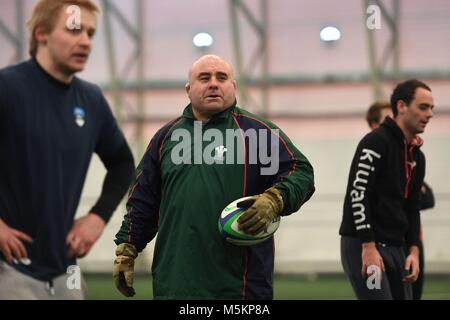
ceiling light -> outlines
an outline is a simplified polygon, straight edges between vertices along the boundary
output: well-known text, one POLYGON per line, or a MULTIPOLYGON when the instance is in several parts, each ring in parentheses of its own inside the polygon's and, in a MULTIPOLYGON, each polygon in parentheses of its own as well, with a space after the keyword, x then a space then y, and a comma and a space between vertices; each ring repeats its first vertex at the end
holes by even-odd
POLYGON ((211 35, 207 33, 202 32, 195 35, 193 39, 193 43, 195 46, 200 48, 205 47, 209 47, 212 45, 213 41, 213 39, 211 35))
POLYGON ((339 40, 341 37, 341 33, 338 28, 331 26, 327 26, 320 31, 320 39, 325 42, 331 42, 339 40))

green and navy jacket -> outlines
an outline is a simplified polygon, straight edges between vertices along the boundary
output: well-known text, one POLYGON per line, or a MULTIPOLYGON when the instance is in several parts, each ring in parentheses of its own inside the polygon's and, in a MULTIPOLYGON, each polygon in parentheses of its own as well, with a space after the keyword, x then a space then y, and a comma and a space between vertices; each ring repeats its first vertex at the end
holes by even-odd
POLYGON ((181 136, 198 137, 199 122, 194 119, 192 106, 188 104, 181 117, 168 123, 157 132, 151 141, 136 171, 136 178, 130 189, 126 215, 115 240, 116 244, 127 242, 133 244, 140 253, 157 234, 152 269, 154 299, 273 299, 274 242, 273 237, 257 245, 242 247, 231 244, 222 239, 218 229, 218 219, 224 207, 236 199, 261 193, 273 185, 281 192, 284 203, 283 217, 297 211, 312 196, 314 189, 313 168, 306 158, 280 129, 267 120, 241 109, 235 105, 217 114, 209 121, 201 126, 201 133, 205 134, 201 142, 196 144, 195 139, 184 141, 185 151, 180 151, 181 136), (268 149, 279 154, 279 167, 275 174, 263 175, 260 170, 267 165, 253 159, 248 154, 257 147, 242 134, 237 134, 235 140, 241 139, 240 143, 232 143, 226 139, 208 139, 208 129, 214 129, 225 137, 228 129, 237 130, 242 129, 241 133, 261 129, 269 134, 257 136, 259 146, 260 139, 267 139, 268 149), (198 157, 199 147, 203 153, 213 153, 218 148, 227 148, 225 154, 234 148, 236 156, 240 151, 246 161, 216 161, 210 164, 198 157), (278 142, 278 151, 272 148, 272 137, 278 142), (185 162, 174 161, 174 155, 183 158, 185 162))

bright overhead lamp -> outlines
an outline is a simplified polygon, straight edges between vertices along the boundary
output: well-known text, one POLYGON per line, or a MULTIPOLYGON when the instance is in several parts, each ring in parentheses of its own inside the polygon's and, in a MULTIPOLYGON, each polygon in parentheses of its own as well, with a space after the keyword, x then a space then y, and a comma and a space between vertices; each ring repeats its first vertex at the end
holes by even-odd
POLYGON ((205 48, 210 47, 213 43, 213 38, 210 34, 203 32, 201 33, 199 33, 194 36, 193 41, 194 46, 198 47, 199 48, 205 48))
POLYGON ((332 42, 337 41, 341 38, 341 34, 340 30, 336 27, 332 26, 326 26, 328 27, 324 27, 320 32, 320 39, 325 42, 332 42))

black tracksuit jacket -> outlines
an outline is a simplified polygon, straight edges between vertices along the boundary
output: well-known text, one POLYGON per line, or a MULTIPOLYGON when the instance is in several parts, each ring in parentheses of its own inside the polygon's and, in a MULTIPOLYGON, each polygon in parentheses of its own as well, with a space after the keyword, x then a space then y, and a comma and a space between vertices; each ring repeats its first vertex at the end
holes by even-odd
POLYGON ((369 133, 360 141, 351 165, 343 211, 343 217, 339 233, 344 236, 358 237, 362 242, 379 242, 391 245, 402 245, 406 243, 408 247, 419 244, 420 224, 420 189, 423 183, 425 172, 425 156, 419 149, 423 142, 417 135, 408 145, 401 130, 392 118, 387 117, 379 128, 369 133))

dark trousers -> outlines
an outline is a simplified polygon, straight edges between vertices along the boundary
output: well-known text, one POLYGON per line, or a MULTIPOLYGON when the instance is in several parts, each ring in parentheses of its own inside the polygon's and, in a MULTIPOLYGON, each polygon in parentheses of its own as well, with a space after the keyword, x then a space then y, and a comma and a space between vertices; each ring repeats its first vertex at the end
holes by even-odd
POLYGON ((381 274, 381 279, 379 279, 378 286, 374 286, 375 281, 374 277, 367 278, 362 276, 361 272, 362 266, 362 244, 360 240, 352 237, 341 236, 341 259, 342 265, 347 276, 358 299, 363 300, 412 300, 412 285, 403 281, 403 277, 408 273, 404 270, 405 258, 405 253, 403 247, 391 246, 378 243, 375 245, 383 260, 385 268, 385 272, 381 274))
MULTIPOLYGON (((413 298, 415 300, 420 300, 422 296, 422 294, 424 283, 424 271, 425 266, 424 259, 424 252, 423 243, 424 242, 420 241, 419 246, 419 265, 420 271, 417 280, 412 284, 413 298)), ((409 252, 405 253, 408 254, 409 252)))

